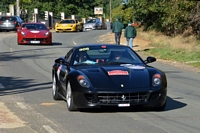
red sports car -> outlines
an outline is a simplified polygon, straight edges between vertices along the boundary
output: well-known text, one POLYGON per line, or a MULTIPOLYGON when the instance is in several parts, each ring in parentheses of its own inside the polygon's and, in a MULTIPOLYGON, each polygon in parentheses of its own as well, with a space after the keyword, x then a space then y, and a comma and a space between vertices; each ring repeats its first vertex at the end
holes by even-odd
POLYGON ((23 23, 25 24, 21 24, 23 25, 19 27, 17 32, 18 38, 18 45, 27 44, 46 44, 51 45, 52 43, 52 34, 49 28, 47 28, 45 24, 41 23, 23 23))

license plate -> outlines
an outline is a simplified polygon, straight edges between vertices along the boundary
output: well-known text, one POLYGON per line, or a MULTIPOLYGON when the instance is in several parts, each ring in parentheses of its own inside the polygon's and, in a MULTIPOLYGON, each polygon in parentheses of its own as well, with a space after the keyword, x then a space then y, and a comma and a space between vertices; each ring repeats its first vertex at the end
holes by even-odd
POLYGON ((129 107, 131 105, 128 103, 126 104, 118 104, 118 107, 129 107))
POLYGON ((30 43, 39 44, 41 42, 39 41, 30 41, 30 43))

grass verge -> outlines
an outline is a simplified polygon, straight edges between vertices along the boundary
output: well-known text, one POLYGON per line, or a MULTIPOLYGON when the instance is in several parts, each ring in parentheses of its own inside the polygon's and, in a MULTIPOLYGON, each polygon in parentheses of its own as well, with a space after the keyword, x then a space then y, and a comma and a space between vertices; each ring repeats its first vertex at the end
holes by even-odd
POLYGON ((200 68, 200 40, 198 40, 193 36, 185 37, 181 36, 171 37, 163 35, 154 31, 146 32, 142 32, 141 29, 137 29, 138 31, 138 35, 144 38, 145 39, 149 40, 150 43, 149 44, 150 49, 143 51, 144 54, 150 54, 156 56, 156 57, 161 59, 175 61, 188 64, 188 65, 200 68))

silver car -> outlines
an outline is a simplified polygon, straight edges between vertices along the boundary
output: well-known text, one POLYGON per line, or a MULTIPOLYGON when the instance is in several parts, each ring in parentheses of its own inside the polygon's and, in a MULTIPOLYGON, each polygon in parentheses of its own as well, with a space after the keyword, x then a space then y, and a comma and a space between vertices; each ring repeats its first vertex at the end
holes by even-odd
POLYGON ((2 16, 0 19, 0 31, 6 30, 4 31, 10 31, 15 30, 16 32, 18 25, 19 27, 22 23, 23 25, 23 21, 20 17, 16 16, 2 16))
POLYGON ((87 20, 85 24, 84 25, 84 30, 93 30, 102 29, 103 28, 102 23, 98 18, 95 18, 87 20))

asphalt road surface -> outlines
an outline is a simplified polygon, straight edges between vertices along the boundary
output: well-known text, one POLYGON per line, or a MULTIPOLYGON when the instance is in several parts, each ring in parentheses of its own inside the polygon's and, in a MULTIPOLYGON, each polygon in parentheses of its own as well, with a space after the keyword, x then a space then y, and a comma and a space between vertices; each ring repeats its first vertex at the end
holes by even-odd
POLYGON ((70 48, 77 45, 91 43, 101 43, 100 36, 110 32, 106 30, 92 30, 92 31, 61 33, 53 33, 53 46, 49 46, 27 45, 28 46, 17 45, 17 35, 13 32, 0 32, 0 133, 146 133, 199 133, 200 129, 200 74, 193 72, 184 70, 159 62, 149 64, 162 70, 166 73, 168 81, 168 90, 167 105, 165 110, 161 112, 152 111, 143 109, 129 109, 125 108, 115 109, 98 109, 72 112, 68 112, 65 101, 54 101, 52 97, 51 90, 52 86, 51 71, 54 60, 59 57, 65 55, 70 48))

